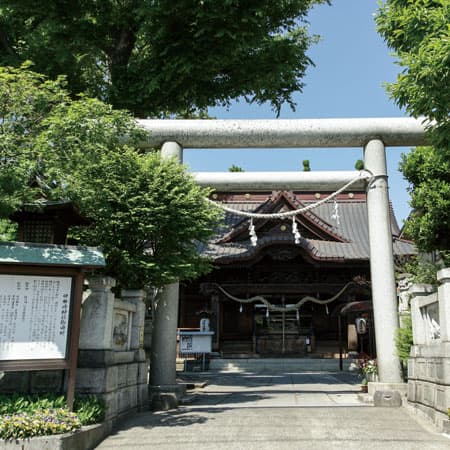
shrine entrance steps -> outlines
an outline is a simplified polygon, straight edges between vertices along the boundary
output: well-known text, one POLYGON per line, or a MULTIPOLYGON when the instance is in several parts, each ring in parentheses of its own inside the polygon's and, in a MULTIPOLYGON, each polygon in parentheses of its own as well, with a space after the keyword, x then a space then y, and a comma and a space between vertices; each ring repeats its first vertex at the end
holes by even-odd
MULTIPOLYGON (((323 358, 233 358, 218 358, 209 360, 209 370, 212 372, 257 372, 296 371, 303 372, 324 371, 335 372, 339 371, 339 359, 323 358)), ((350 359, 343 359, 343 370, 347 371, 352 360, 350 359)))

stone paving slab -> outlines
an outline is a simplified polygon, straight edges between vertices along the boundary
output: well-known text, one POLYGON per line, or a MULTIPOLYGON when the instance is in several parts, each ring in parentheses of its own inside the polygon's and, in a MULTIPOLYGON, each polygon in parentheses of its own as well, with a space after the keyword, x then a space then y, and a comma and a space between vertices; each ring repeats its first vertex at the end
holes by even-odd
POLYGON ((208 379, 208 385, 198 391, 190 404, 173 411, 152 413, 147 411, 129 419, 99 446, 100 450, 127 449, 214 450, 229 449, 262 450, 306 449, 310 450, 351 449, 370 449, 441 450, 450 448, 450 439, 412 416, 403 408, 376 408, 358 401, 358 380, 349 374, 337 373, 289 373, 282 372, 266 374, 202 374, 199 378, 208 379))

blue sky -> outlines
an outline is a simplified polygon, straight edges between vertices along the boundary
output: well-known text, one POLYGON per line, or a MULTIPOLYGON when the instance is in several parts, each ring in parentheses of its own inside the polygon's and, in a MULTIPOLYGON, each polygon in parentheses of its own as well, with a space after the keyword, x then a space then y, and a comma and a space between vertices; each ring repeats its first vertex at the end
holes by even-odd
MULTIPOLYGON (((392 117, 402 117, 406 115, 388 97, 382 84, 387 81, 394 81, 399 69, 385 44, 376 31, 373 15, 377 8, 377 0, 334 0, 331 6, 325 5, 317 6, 309 16, 311 34, 318 34, 322 37, 321 41, 310 49, 309 55, 316 65, 308 70, 303 93, 294 95, 298 107, 294 113, 287 105, 282 109, 280 118, 290 119, 297 118, 392 117)), ((362 149, 315 149, 255 150, 244 149, 240 150, 185 150, 184 161, 194 171, 221 171, 236 163, 246 171, 293 170, 302 170, 302 160, 309 158, 312 170, 352 170, 356 159, 362 159, 362 149)), ((400 225, 409 213, 407 185, 398 169, 400 154, 410 148, 387 148, 387 156, 391 199, 400 225)), ((244 101, 234 102, 228 110, 221 108, 210 108, 210 114, 221 119, 267 119, 276 117, 270 106, 247 105, 244 101)))

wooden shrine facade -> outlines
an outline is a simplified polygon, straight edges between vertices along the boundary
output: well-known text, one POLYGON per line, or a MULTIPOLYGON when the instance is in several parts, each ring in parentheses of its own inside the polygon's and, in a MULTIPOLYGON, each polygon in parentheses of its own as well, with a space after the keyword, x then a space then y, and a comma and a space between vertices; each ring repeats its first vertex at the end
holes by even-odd
MULTIPOLYGON (((367 335, 357 337, 354 325, 356 317, 364 317, 371 326, 372 318, 371 307, 346 314, 340 336, 337 318, 345 305, 355 302, 370 306, 371 297, 366 195, 363 191, 342 193, 332 201, 294 217, 300 236, 296 243, 292 229, 293 219, 252 219, 258 241, 252 246, 248 219, 232 213, 227 213, 215 239, 200 250, 204 255, 213 259, 215 268, 211 273, 181 287, 180 294, 179 328, 198 328, 200 319, 207 316, 214 332, 213 349, 223 355, 268 356, 287 355, 299 357, 312 354, 319 356, 335 356, 339 350, 338 341, 342 339, 347 349, 375 354, 373 327, 369 326, 367 335), (248 303, 248 298, 262 296, 267 302, 258 300, 248 303), (297 303, 307 296, 314 298, 296 307, 297 303)), ((270 214, 300 209, 314 203, 330 194, 329 192, 278 192, 216 193, 212 198, 236 210, 270 214)), ((410 242, 400 239, 400 231, 392 212, 391 220, 394 254, 401 259, 415 253, 410 242)))

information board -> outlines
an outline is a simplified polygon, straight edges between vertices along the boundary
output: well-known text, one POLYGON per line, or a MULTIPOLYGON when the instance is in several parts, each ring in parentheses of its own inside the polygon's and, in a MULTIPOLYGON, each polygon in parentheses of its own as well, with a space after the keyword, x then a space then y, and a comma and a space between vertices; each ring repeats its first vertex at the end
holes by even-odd
POLYGON ((206 353, 210 353, 212 346, 212 337, 215 332, 195 332, 179 331, 179 352, 183 354, 206 353))
POLYGON ((14 360, 47 359, 65 359, 67 355, 67 343, 72 296, 72 277, 56 276, 24 275, 0 275, 0 361, 14 360))

